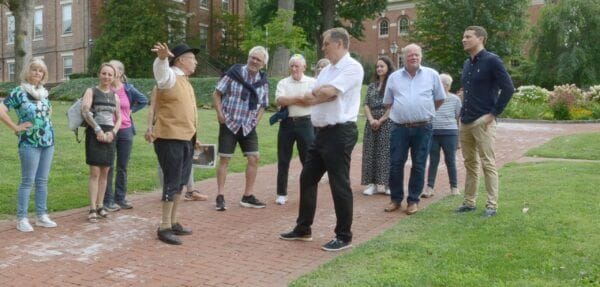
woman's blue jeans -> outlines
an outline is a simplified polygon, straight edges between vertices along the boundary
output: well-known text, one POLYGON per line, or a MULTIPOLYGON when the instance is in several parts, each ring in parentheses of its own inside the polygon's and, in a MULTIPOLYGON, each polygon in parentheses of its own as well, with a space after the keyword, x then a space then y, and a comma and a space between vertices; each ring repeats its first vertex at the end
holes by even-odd
POLYGON ((434 187, 440 158, 440 148, 443 152, 445 162, 448 172, 450 186, 456 188, 457 186, 457 178, 456 155, 458 140, 458 135, 434 135, 432 138, 431 147, 429 155, 429 164, 427 185, 432 188, 434 187))
POLYGON ((48 177, 54 152, 54 146, 40 148, 23 146, 19 148, 19 154, 21 162, 21 173, 22 177, 17 196, 17 219, 27 218, 30 194, 35 182, 35 200, 36 214, 40 216, 47 213, 48 177))

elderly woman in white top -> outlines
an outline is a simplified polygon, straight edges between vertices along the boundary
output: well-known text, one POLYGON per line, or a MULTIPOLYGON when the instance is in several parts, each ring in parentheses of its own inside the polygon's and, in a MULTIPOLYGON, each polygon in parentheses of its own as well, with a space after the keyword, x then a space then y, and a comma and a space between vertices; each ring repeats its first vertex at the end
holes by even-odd
POLYGON ((450 92, 451 85, 453 80, 449 74, 441 74, 440 79, 444 87, 446 94, 446 98, 443 103, 437 111, 432 123, 433 129, 433 134, 429 157, 429 165, 426 190, 422 193, 421 197, 427 198, 434 195, 434 188, 440 156, 440 149, 443 150, 445 163, 447 167, 451 190, 451 195, 459 195, 457 184, 456 151, 458 144, 458 120, 462 104, 460 98, 454 94, 450 92))

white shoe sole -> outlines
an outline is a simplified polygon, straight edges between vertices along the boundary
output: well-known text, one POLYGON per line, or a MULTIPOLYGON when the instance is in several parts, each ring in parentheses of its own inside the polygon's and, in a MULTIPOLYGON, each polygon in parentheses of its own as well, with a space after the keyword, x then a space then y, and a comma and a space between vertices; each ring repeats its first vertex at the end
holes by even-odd
POLYGON ((267 207, 265 206, 267 205, 260 206, 254 205, 240 201, 239 205, 240 204, 243 207, 250 208, 254 208, 259 209, 267 207))
POLYGON ((322 250, 330 252, 334 252, 343 250, 348 249, 352 247, 352 244, 349 244, 341 248, 337 249, 330 249, 323 246, 321 248, 322 250))
POLYGON ((48 224, 37 222, 35 222, 35 226, 37 226, 47 228, 53 228, 57 227, 57 224, 56 223, 52 224, 48 224))

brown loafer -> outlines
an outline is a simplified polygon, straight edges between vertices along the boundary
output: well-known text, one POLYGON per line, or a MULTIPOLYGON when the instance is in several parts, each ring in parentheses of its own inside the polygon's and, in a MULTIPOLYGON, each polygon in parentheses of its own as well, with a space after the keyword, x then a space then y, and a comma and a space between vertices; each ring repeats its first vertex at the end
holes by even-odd
POLYGON ((409 203, 407 207, 406 213, 409 215, 410 215, 414 214, 418 212, 418 204, 416 203, 409 203))
POLYGON ((391 201, 384 210, 386 212, 392 212, 397 210, 400 209, 401 205, 402 204, 398 202, 398 203, 391 201))

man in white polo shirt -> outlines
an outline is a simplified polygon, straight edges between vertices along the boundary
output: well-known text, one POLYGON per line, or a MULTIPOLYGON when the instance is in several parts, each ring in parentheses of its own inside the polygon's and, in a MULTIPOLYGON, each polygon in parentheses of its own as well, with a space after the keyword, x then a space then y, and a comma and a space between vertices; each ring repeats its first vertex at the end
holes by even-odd
POLYGON ((425 168, 433 130, 431 122, 437 109, 441 106, 445 98, 445 93, 438 72, 430 68, 421 65, 422 55, 422 48, 415 44, 410 44, 402 49, 403 68, 391 74, 388 80, 384 96, 383 102, 387 109, 391 109, 390 118, 393 123, 390 139, 390 181, 391 201, 385 209, 386 213, 400 209, 404 196, 404 168, 410 149, 412 164, 409 181, 406 213, 410 215, 418 212, 418 205, 424 184, 425 168))
POLYGON ((337 251, 351 247, 352 235, 351 229, 353 213, 353 198, 349 176, 350 162, 352 151, 357 141, 358 134, 356 122, 360 104, 361 89, 364 72, 361 64, 351 57, 349 51, 349 34, 344 28, 333 28, 323 32, 323 44, 322 49, 326 57, 330 60, 331 64, 323 69, 319 75, 312 91, 305 95, 305 102, 313 105, 311 116, 311 121, 317 132, 314 143, 310 147, 302 171, 300 181, 300 206, 295 228, 290 232, 281 234, 280 239, 289 240, 312 241, 311 226, 313 222, 316 209, 317 191, 318 182, 326 171, 328 175, 337 219, 335 230, 336 237, 321 248, 327 251, 337 251))
POLYGON ((305 58, 299 54, 294 54, 289 61, 289 66, 290 76, 285 78, 278 82, 276 92, 276 100, 281 109, 287 108, 288 116, 280 121, 278 135, 278 164, 277 187, 277 194, 276 203, 282 205, 286 203, 287 199, 288 173, 293 150, 294 142, 296 142, 297 148, 301 163, 304 164, 307 152, 310 145, 314 140, 314 129, 311 122, 311 107, 297 102, 303 98, 305 93, 310 91, 310 88, 314 85, 315 79, 304 75, 306 64, 305 58))

